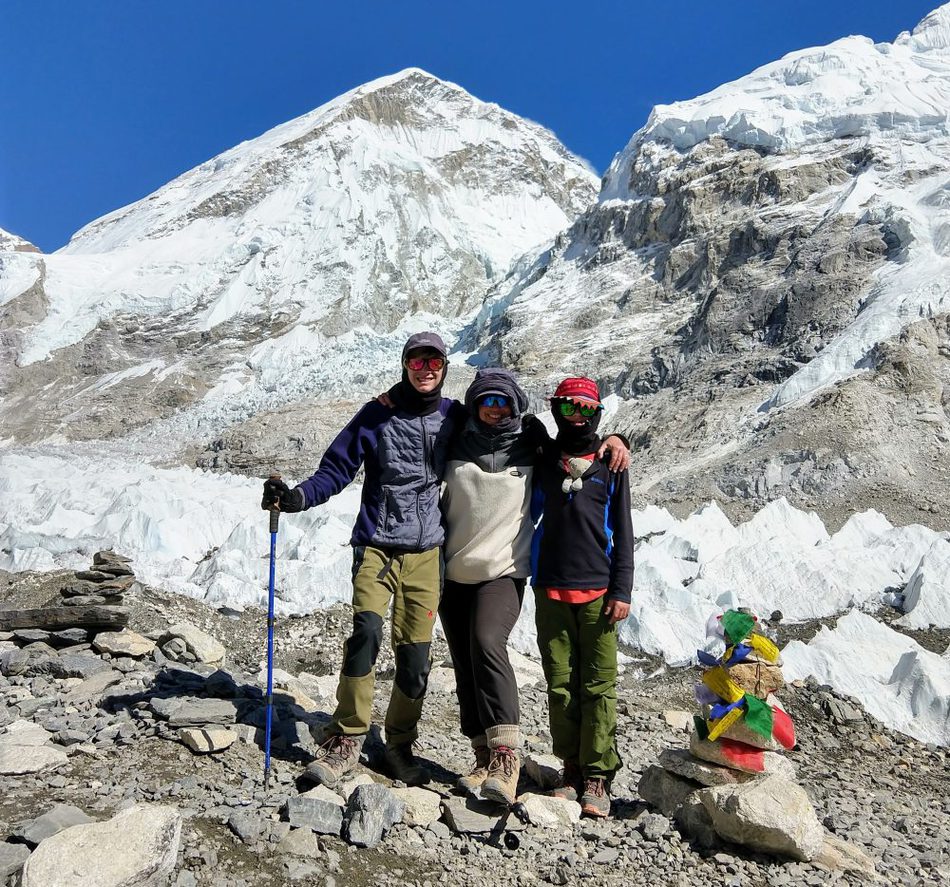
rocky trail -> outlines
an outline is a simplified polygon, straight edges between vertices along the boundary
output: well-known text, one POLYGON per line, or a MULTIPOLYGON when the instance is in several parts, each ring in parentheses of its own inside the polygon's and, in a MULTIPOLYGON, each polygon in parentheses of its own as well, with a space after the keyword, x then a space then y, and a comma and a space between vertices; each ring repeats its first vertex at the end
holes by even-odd
MULTIPOLYGON (((710 837, 684 837, 675 822, 640 797, 641 778, 664 751, 688 746, 697 669, 670 669, 640 656, 626 657, 619 689, 619 748, 625 763, 614 784, 613 814, 607 821, 577 820, 577 810, 540 795, 552 773, 543 676, 537 661, 515 654, 528 756, 521 786, 533 823, 499 822, 503 811, 458 797, 452 789, 458 773, 468 769, 470 750, 458 731, 453 678, 444 641, 438 640, 417 753, 431 768, 434 780, 423 790, 396 785, 375 767, 383 749, 378 734, 371 734, 358 773, 335 793, 299 781, 315 745, 308 728, 325 722, 333 706, 337 665, 350 617, 346 605, 278 622, 274 758, 269 792, 262 781, 264 613, 218 610, 135 583, 125 588, 128 628, 98 633, 11 631, 0 634, 0 884, 39 887, 67 884, 235 887, 266 884, 359 885, 513 884, 640 884, 705 885, 944 884, 950 876, 950 770, 947 749, 922 743, 881 726, 856 703, 810 681, 786 686, 781 699, 796 723, 798 743, 787 755, 828 836, 848 843, 850 858, 807 862, 782 859, 710 837)), ((61 572, 0 575, 0 606, 7 610, 51 606, 75 575, 61 572)), ((383 644, 376 695, 380 723, 393 676, 391 651, 383 644)), ((806 636, 818 626, 778 624, 779 643, 806 636)), ((946 648, 945 632, 931 641, 946 648)))

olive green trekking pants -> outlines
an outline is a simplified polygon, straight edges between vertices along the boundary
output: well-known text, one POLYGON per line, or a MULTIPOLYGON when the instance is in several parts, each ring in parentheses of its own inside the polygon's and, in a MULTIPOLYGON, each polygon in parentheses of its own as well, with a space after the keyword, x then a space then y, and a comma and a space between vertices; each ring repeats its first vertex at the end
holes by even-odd
POLYGON ((376 661, 382 641, 384 620, 392 603, 392 637, 396 666, 394 683, 385 721, 386 742, 397 744, 415 741, 431 664, 431 640, 442 589, 442 561, 440 547, 423 552, 400 552, 367 546, 354 548, 353 581, 353 632, 344 645, 342 671, 337 690, 337 706, 326 733, 365 734, 371 725, 376 661))
POLYGON ((537 638, 548 688, 549 718, 554 754, 563 760, 572 760, 578 763, 585 777, 611 777, 621 764, 615 743, 616 723, 617 634, 615 625, 610 624, 603 612, 603 597, 586 604, 571 604, 550 599, 544 589, 535 589, 537 638))

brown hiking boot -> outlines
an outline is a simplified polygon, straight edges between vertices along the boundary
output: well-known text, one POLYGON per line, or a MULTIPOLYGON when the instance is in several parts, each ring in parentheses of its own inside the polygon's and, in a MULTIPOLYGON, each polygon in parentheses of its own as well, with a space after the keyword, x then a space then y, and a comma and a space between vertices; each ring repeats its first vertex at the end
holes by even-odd
POLYGON ((488 768, 488 775, 481 787, 481 794, 483 798, 508 805, 514 804, 517 794, 517 789, 520 772, 520 759, 517 752, 505 745, 490 749, 490 760, 488 768))
POLYGON ((582 773, 577 761, 565 760, 560 779, 560 785, 550 792, 551 796, 573 801, 578 801, 582 793, 583 787, 582 773))
POLYGON ((580 799, 582 815, 598 818, 606 818, 610 812, 610 798, 604 778, 591 777, 584 780, 583 792, 580 799))
POLYGON ((331 787, 335 785, 342 776, 354 769, 358 762, 364 739, 363 735, 349 736, 342 734, 332 734, 317 749, 315 760, 308 765, 304 775, 316 783, 331 787))
POLYGON ((396 744, 387 744, 385 748, 384 759, 389 775, 395 780, 400 781, 409 786, 418 786, 428 783, 431 777, 427 769, 418 763, 412 751, 412 742, 396 744))
POLYGON ((489 748, 485 745, 473 746, 475 758, 474 766, 468 774, 459 778, 456 783, 456 787, 461 791, 470 794, 477 793, 488 775, 488 768, 490 757, 489 748))

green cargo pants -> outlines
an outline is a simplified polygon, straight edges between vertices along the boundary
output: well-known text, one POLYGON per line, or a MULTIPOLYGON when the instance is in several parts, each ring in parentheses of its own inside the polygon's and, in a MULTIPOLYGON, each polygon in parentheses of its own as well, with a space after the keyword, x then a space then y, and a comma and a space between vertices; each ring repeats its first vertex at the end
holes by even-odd
POLYGON ((587 604, 571 604, 550 599, 544 589, 535 589, 537 637, 548 688, 549 718, 554 754, 563 760, 577 761, 585 777, 611 777, 621 765, 615 742, 616 724, 617 634, 615 625, 610 624, 603 613, 604 599, 600 598, 587 604))
POLYGON ((342 671, 337 690, 337 706, 327 732, 351 735, 365 734, 371 725, 376 661, 382 641, 383 623, 392 601, 392 640, 396 663, 395 679, 385 721, 386 742, 397 744, 415 741, 431 664, 430 646, 442 585, 442 559, 439 547, 418 553, 390 551, 368 546, 354 548, 353 581, 353 632, 344 645, 342 671))

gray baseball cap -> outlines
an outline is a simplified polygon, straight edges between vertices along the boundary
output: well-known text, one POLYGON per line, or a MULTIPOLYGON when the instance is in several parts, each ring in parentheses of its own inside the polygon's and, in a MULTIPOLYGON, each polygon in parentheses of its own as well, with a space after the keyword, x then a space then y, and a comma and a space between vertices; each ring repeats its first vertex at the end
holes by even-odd
POLYGON ((425 331, 414 334, 407 340, 402 353, 402 359, 405 360, 409 353, 414 350, 425 348, 434 350, 441 354, 443 357, 447 357, 447 349, 443 340, 437 333, 430 331, 425 331))

